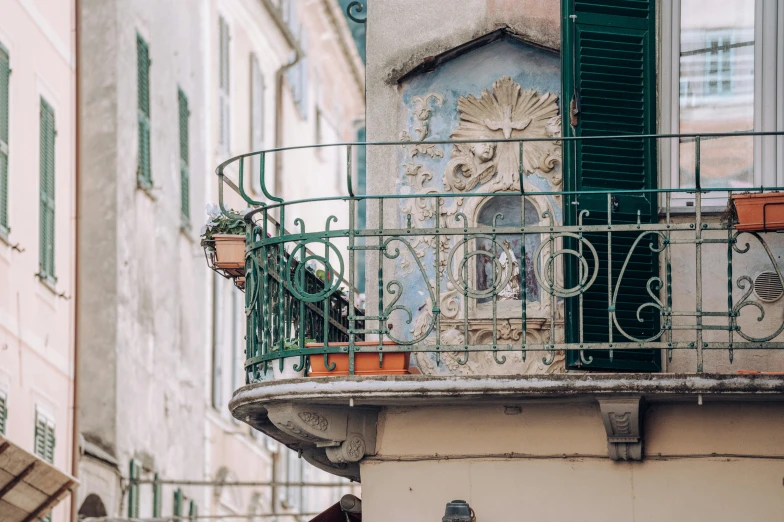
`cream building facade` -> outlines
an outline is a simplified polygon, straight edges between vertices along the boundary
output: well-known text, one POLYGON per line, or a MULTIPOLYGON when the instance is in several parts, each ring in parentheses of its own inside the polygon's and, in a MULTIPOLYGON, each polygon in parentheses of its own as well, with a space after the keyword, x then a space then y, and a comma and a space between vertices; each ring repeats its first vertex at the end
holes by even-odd
MULTIPOLYGON (((16 445, 50 463, 67 474, 73 474, 74 390, 75 361, 74 355, 76 192, 75 145, 76 119, 74 99, 76 66, 74 1, 48 2, 5 0, 0 5, 0 184, 0 434, 16 445)), ((36 494, 26 494, 19 488, 0 501, 3 517, 13 520, 22 513, 14 506, 36 507, 39 501, 36 494)), ((50 519, 54 522, 71 520, 71 498, 55 506, 50 519)), ((3 471, 3 486, 8 484, 9 476, 3 471)))

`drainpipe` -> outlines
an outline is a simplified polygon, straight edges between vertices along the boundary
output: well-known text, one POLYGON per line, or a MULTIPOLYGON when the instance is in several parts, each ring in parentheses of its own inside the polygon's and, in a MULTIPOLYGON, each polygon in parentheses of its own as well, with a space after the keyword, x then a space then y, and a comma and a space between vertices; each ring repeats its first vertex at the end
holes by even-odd
MULTIPOLYGON (((79 232, 80 216, 79 201, 81 157, 80 150, 80 120, 80 86, 81 80, 80 76, 81 62, 80 52, 81 38, 80 16, 81 8, 81 0, 74 0, 74 36, 75 40, 74 95, 74 141, 75 145, 74 158, 74 251, 73 288, 73 387, 72 448, 71 475, 77 479, 80 459, 79 400, 79 339, 78 335, 79 285, 79 232)), ((71 522, 78 522, 78 511, 76 491, 71 492, 71 522)))
MULTIPOLYGON (((279 148, 283 146, 284 115, 283 106, 283 91, 286 72, 298 63, 302 57, 301 52, 297 46, 294 51, 294 56, 291 61, 279 68, 276 74, 275 101, 276 105, 275 120, 275 138, 274 147, 279 148)), ((283 175, 283 164, 284 152, 275 152, 274 187, 276 197, 281 197, 281 191, 283 175)), ((280 225, 285 227, 285 222, 280 225)))

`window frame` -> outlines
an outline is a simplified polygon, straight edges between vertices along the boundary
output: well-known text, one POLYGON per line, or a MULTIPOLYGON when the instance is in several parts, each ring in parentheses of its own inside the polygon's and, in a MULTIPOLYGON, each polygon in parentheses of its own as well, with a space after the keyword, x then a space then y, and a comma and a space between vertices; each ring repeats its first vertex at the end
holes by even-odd
MULTIPOLYGON (((265 149, 265 126, 266 106, 265 102, 266 90, 266 82, 262 68, 256 52, 250 52, 250 145, 251 151, 259 151, 265 149)), ((260 179, 260 156, 257 155, 252 157, 251 164, 251 190, 256 194, 262 194, 260 179)))
POLYGON ((189 128, 190 114, 188 97, 180 86, 178 86, 178 125, 179 145, 181 204, 181 226, 186 229, 190 227, 190 170, 189 166, 190 148, 190 133, 189 128))
POLYGON ((231 79, 232 33, 232 28, 226 15, 221 13, 218 17, 218 37, 217 41, 218 55, 218 75, 218 142, 220 154, 226 156, 230 155, 232 138, 231 125, 232 118, 231 113, 231 89, 233 83, 231 79))
MULTIPOLYGON (((784 27, 784 0, 755 0, 754 55, 754 132, 784 130, 784 100, 777 100, 777 94, 784 86, 784 38, 778 34, 784 27)), ((663 134, 678 134, 680 127, 680 50, 681 0, 662 0, 658 78, 660 103, 659 132, 663 134)), ((771 187, 784 185, 784 174, 778 166, 784 166, 784 136, 754 136, 753 187, 771 187)), ((660 163, 660 188, 680 188, 680 151, 678 138, 659 139, 660 163)), ((721 210, 726 206, 728 192, 711 192, 702 197, 702 208, 721 210)), ((693 206, 695 199, 693 193, 674 193, 671 197, 671 207, 695 210, 693 206)), ((661 195, 660 206, 664 206, 665 197, 661 195)))

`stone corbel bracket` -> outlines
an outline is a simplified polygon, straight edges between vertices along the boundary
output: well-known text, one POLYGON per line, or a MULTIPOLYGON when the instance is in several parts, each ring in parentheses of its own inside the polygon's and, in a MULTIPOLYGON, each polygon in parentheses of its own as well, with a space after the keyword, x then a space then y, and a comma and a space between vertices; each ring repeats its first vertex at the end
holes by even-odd
POLYGON ((608 452, 610 459, 616 461, 642 461, 643 437, 642 414, 644 406, 644 401, 642 397, 616 398, 600 399, 599 402, 602 419, 607 434, 608 452))
POLYGON ((292 404, 268 406, 268 418, 281 431, 304 442, 310 451, 302 453, 318 461, 321 466, 329 466, 345 471, 347 467, 357 467, 357 463, 367 455, 375 455, 377 420, 377 411, 359 408, 326 406, 300 406, 292 404))

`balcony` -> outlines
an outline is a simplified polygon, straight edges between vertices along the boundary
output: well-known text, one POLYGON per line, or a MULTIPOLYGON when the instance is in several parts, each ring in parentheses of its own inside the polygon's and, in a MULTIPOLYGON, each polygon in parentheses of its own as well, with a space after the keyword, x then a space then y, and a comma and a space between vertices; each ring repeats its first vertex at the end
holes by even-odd
MULTIPOLYGON (((658 135, 548 139, 568 154, 568 148, 612 142, 693 144, 694 185, 684 188, 573 188, 574 184, 548 191, 529 183, 521 161, 516 161, 515 188, 482 192, 484 185, 456 188, 473 174, 456 165, 444 175, 445 191, 438 188, 431 173, 407 163, 412 147, 454 147, 468 142, 442 141, 334 145, 347 157, 345 195, 285 202, 269 193, 263 183, 266 159, 282 151, 257 152, 229 160, 218 168, 220 183, 236 190, 253 209, 242 216, 232 214, 221 199, 223 213, 246 224, 245 286, 246 306, 245 387, 237 391, 231 405, 235 416, 303 451, 311 461, 336 473, 357 478, 356 462, 372 450, 376 436, 367 432, 378 409, 387 405, 534 397, 649 395, 676 398, 707 395, 772 396, 782 391, 781 379, 760 374, 784 371, 784 280, 778 263, 784 253, 784 197, 777 187, 720 187, 701 180, 701 144, 727 135, 658 135), (352 163, 359 148, 399 166, 390 176, 406 180, 391 193, 358 194, 354 189, 352 163), (255 201, 243 189, 246 175, 260 176, 266 201, 255 201), (307 223, 300 217, 311 207, 326 207, 333 213, 321 223, 307 223), (342 418, 343 434, 331 434, 330 414, 342 418), (350 444, 352 430, 366 434, 360 450, 350 444), (759 203, 757 214, 745 215, 747 203, 759 203), (229 167, 239 175, 236 184, 225 174, 229 167), (248 175, 247 165, 256 163, 259 169, 248 175)), ((520 159, 541 139, 470 142, 480 152, 511 148, 520 159)), ((777 139, 770 133, 744 133, 751 139, 777 139)))

